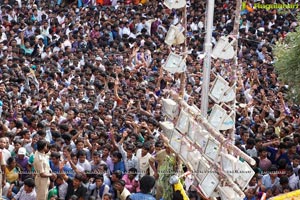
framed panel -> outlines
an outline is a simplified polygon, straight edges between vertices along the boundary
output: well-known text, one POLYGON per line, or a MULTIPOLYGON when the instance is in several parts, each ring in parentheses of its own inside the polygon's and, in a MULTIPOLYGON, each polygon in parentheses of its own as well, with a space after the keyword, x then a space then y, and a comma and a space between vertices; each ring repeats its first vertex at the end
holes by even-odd
POLYGON ((236 162, 235 169, 234 178, 235 182, 239 185, 242 190, 246 189, 245 188, 248 184, 254 175, 255 173, 251 167, 246 161, 243 162, 239 160, 236 162))
POLYGON ((176 129, 180 131, 182 134, 186 134, 188 131, 189 127, 190 115, 186 112, 183 110, 181 110, 179 117, 176 124, 176 129))
POLYGON ((211 161, 216 162, 217 159, 219 155, 220 143, 214 139, 213 138, 209 138, 207 144, 205 148, 204 155, 210 159, 211 161))
POLYGON ((181 152, 180 151, 180 150, 182 139, 183 136, 175 129, 174 130, 170 139, 170 147, 177 153, 181 152))
POLYGON ((225 130, 232 129, 234 127, 235 123, 233 118, 234 116, 234 112, 232 112, 228 115, 226 115, 226 116, 221 124, 219 128, 219 130, 225 130))
POLYGON ((235 53, 234 50, 233 45, 236 40, 231 37, 233 39, 230 43, 229 40, 229 36, 222 36, 218 41, 214 48, 212 52, 212 57, 214 58, 227 59, 231 59, 233 58, 235 53))
POLYGON ((196 143, 200 148, 202 151, 203 152, 204 152, 209 138, 209 134, 208 131, 204 130, 200 130, 202 131, 199 131, 196 135, 195 139, 196 143))
POLYGON ((182 141, 179 154, 182 159, 186 162, 188 162, 188 153, 191 151, 193 151, 192 147, 190 143, 187 139, 183 138, 182 141))
POLYGON ((221 126, 225 118, 228 116, 226 110, 224 109, 220 106, 216 104, 215 104, 212 109, 212 111, 208 118, 208 122, 215 128, 216 128, 218 131, 221 126))
POLYGON ((235 167, 237 160, 237 158, 229 154, 226 154, 222 152, 220 153, 221 159, 221 166, 223 171, 227 173, 227 174, 233 178, 234 173, 235 169, 236 165, 235 167))
POLYGON ((202 127, 195 121, 196 120, 190 119, 189 124, 189 128, 187 134, 188 138, 192 141, 196 141, 196 135, 200 133, 198 132, 200 132, 202 131, 202 127))
POLYGON ((163 114, 167 116, 170 120, 174 120, 178 115, 179 113, 179 109, 178 105, 174 100, 170 99, 162 99, 162 110, 163 114))
POLYGON ((179 68, 177 70, 178 74, 179 73, 185 72, 187 67, 186 64, 186 59, 182 59, 180 63, 179 64, 179 68))
POLYGON ((194 115, 201 115, 201 111, 194 103, 191 107, 190 105, 189 108, 190 112, 194 115))
POLYGON ((178 30, 176 26, 172 25, 171 25, 169 29, 165 38, 165 43, 170 46, 174 44, 175 42, 175 38, 178 33, 178 30))
POLYGON ((196 149, 192 151, 189 151, 187 157, 188 162, 194 171, 197 170, 199 160, 202 156, 200 152, 196 149))
POLYGON ((208 173, 203 180, 199 185, 200 188, 203 193, 207 198, 211 197, 211 196, 218 185, 219 183, 218 177, 214 174, 212 173, 208 173))
POLYGON ((164 5, 170 9, 178 9, 183 8, 186 4, 186 0, 164 0, 164 5))
POLYGON ((160 122, 160 126, 162 130, 162 133, 169 139, 170 139, 174 130, 174 124, 172 122, 168 121, 163 121, 165 122, 160 122))
POLYGON ((220 102, 224 95, 224 93, 230 89, 228 82, 220 76, 218 75, 215 80, 212 87, 211 88, 209 95, 216 103, 220 103, 220 102))
POLYGON ((210 170, 210 166, 208 162, 202 157, 199 159, 198 166, 196 173, 196 177, 200 183, 202 182, 207 174, 210 170))
POLYGON ((234 86, 230 87, 227 91, 225 91, 224 95, 221 99, 221 102, 227 103, 233 101, 235 98, 235 93, 234 86))
POLYGON ((182 56, 176 54, 172 52, 171 52, 168 57, 164 65, 163 64, 163 68, 167 71, 171 73, 175 73, 178 72, 180 67, 179 66, 182 60, 182 56))

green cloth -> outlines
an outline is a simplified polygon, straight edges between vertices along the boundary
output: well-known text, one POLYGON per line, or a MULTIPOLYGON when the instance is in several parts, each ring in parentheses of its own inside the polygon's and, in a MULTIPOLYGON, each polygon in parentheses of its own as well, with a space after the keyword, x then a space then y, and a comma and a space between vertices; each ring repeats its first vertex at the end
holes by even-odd
POLYGON ((48 200, 50 200, 50 198, 54 196, 58 196, 58 192, 56 187, 52 188, 50 191, 49 189, 48 196, 48 200))
POLYGON ((166 154, 165 158, 158 170, 159 174, 158 185, 162 186, 163 188, 163 198, 164 200, 168 200, 173 198, 173 186, 169 183, 170 177, 176 173, 174 170, 176 166, 176 158, 174 155, 170 155, 166 154))
POLYGON ((28 160, 28 165, 29 163, 32 167, 32 172, 34 172, 35 171, 33 166, 34 158, 34 154, 30 155, 30 156, 28 160))
POLYGON ((20 47, 24 52, 26 54, 32 54, 34 49, 30 48, 26 48, 25 45, 20 45, 20 47))

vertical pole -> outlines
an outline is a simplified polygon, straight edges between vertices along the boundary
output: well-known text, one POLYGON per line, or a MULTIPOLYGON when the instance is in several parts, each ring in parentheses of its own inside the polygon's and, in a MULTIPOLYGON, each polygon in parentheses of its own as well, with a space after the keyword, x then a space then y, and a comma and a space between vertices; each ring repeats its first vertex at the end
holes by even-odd
POLYGON ((201 110, 202 116, 206 118, 207 117, 208 105, 208 97, 210 80, 211 62, 212 42, 211 44, 212 38, 212 31, 214 15, 214 10, 215 0, 207 0, 206 19, 206 32, 204 48, 205 48, 205 54, 203 72, 203 79, 201 97, 201 110))
MULTIPOLYGON (((180 87, 179 96, 182 97, 184 96, 184 94, 186 83, 186 77, 185 72, 182 72, 180 76, 180 87)), ((184 32, 185 37, 186 37, 187 29, 187 8, 186 5, 183 9, 183 15, 182 13, 183 18, 183 22, 184 32)), ((184 53, 184 57, 187 50, 187 39, 185 39, 183 46, 182 52, 184 53)))
MULTIPOLYGON (((238 64, 238 36, 240 24, 241 8, 242 4, 242 0, 236 0, 235 18, 234 25, 232 33, 233 37, 237 38, 236 39, 235 49, 235 53, 234 62, 232 68, 232 72, 233 82, 235 94, 236 95, 237 76, 238 64)), ((230 140, 232 144, 235 144, 235 125, 231 131, 230 136, 230 140)), ((234 112, 233 119, 235 123, 236 117, 236 97, 235 100, 233 102, 234 106, 233 104, 232 108, 234 112)))

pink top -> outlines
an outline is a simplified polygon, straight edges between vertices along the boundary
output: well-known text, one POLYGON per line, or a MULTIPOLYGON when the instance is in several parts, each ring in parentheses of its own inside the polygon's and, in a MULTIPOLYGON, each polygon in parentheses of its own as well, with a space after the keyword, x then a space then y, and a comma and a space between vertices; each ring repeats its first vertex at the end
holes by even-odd
POLYGON ((126 188, 132 193, 140 192, 140 188, 139 181, 138 182, 135 178, 131 180, 129 179, 128 174, 125 174, 122 179, 123 180, 125 181, 125 188, 126 188))

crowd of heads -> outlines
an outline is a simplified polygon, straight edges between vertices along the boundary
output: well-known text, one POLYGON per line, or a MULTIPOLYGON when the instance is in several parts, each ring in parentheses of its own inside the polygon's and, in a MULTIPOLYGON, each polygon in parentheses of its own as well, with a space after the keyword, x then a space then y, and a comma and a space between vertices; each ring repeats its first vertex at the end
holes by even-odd
MULTIPOLYGON (((124 159, 124 155, 113 145, 112 136, 116 142, 123 140, 127 155, 135 154, 138 149, 153 155, 164 147, 158 121, 163 121, 161 100, 169 89, 179 91, 181 79, 179 74, 171 74, 161 69, 171 51, 179 53, 184 49, 182 45, 170 47, 163 42, 170 26, 183 22, 183 10, 169 10, 163 5, 163 1, 104 1, 104 5, 99 5, 97 1, 78 2, 44 1, 9 1, 5 0, 1 3, 0 20, 0 78, 1 148, 11 151, 6 161, 9 166, 16 163, 25 170, 30 169, 32 162, 30 155, 41 148, 45 148, 45 143, 37 145, 39 140, 46 140, 49 144, 47 148, 51 152, 50 160, 56 166, 65 159, 71 158, 74 163, 98 163, 97 172, 108 173, 111 177, 97 176, 91 173, 67 174, 77 180, 86 184, 92 178, 106 183, 110 180, 118 191, 123 189, 122 176, 128 171, 135 175, 139 173, 136 168, 127 169, 126 164, 114 172, 114 165, 124 159), (22 156, 26 158, 28 163, 22 164, 22 156)), ((274 65, 273 44, 282 39, 298 25, 295 10, 285 11, 256 9, 252 12, 242 11, 241 22, 238 39, 238 61, 236 77, 232 75, 234 61, 228 60, 213 59, 211 83, 217 75, 222 75, 232 86, 236 79, 237 86, 236 145, 257 160, 256 174, 245 192, 248 199, 260 196, 265 192, 269 197, 299 188, 298 170, 300 166, 299 147, 299 107, 287 100, 288 86, 279 82, 274 65)), ((188 53, 186 58, 187 66, 184 99, 190 104, 201 105, 202 68, 203 62, 200 56, 204 50, 206 1, 189 0, 187 4, 187 25, 186 36, 188 53)), ((216 1, 214 14, 213 45, 222 37, 232 33, 234 22, 235 2, 216 1)), ((92 171, 91 166, 84 164, 78 171, 92 171)), ((63 176, 56 176, 55 184, 62 184, 63 176)), ((210 99, 209 108, 215 103, 210 99)), ((23 182, 29 176, 22 175, 23 182)), ((24 185, 35 186, 27 181, 24 185)), ((191 191, 191 198, 197 196, 191 191)), ((114 198, 107 194, 106 199, 114 198)))

